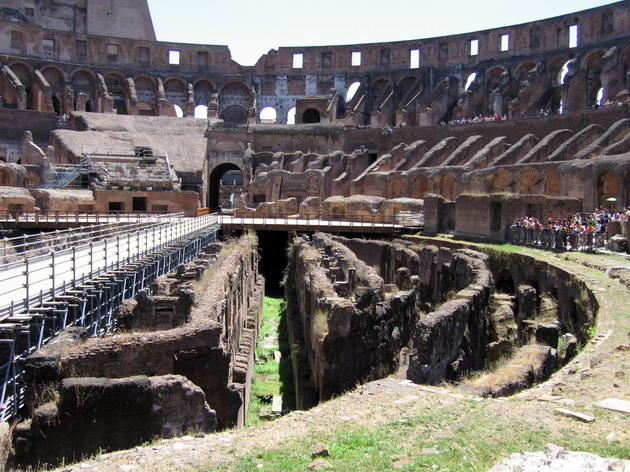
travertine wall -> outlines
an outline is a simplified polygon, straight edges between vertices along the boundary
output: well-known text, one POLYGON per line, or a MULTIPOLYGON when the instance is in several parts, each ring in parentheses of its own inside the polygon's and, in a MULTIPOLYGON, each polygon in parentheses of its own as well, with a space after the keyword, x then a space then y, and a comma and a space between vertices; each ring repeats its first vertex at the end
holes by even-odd
POLYGON ((351 388, 358 383, 389 375, 401 366, 401 351, 405 347, 410 349, 403 363, 410 379, 434 383, 439 379, 454 378, 469 370, 484 367, 487 327, 487 309, 491 278, 479 255, 456 253, 434 247, 419 250, 403 244, 333 238, 317 233, 311 241, 301 238, 294 239, 287 286, 288 318, 294 368, 301 373, 296 379, 297 403, 305 407, 351 388), (424 336, 427 331, 436 337, 448 329, 450 334, 443 340, 430 343, 415 342, 416 336, 424 336), (454 292, 457 300, 434 314, 429 314, 454 292), (446 325, 434 322, 434 318, 449 319, 446 325), (457 360, 458 369, 444 369, 457 360), (427 377, 421 380, 418 371, 424 372, 427 377), (455 323, 459 329, 451 329, 455 323))
MULTIPOLYGON (((70 446, 63 435, 57 435, 60 452, 48 457, 55 448, 48 442, 45 447, 40 444, 42 430, 50 439, 52 431, 71 431, 93 437, 88 453, 99 448, 112 449, 136 445, 138 436, 132 434, 123 441, 109 441, 110 429, 132 428, 133 418, 126 419, 124 403, 119 409, 114 401, 110 409, 100 409, 91 415, 103 420, 87 429, 81 429, 82 422, 72 425, 74 413, 83 415, 80 397, 64 397, 64 390, 58 393, 64 401, 56 407, 53 402, 58 381, 64 389, 72 379, 89 389, 109 389, 110 379, 121 379, 116 389, 135 388, 136 382, 127 379, 145 375, 151 383, 158 376, 181 376, 201 398, 201 408, 204 399, 212 410, 212 421, 206 424, 224 428, 243 425, 247 411, 260 313, 262 309, 264 281, 258 274, 258 260, 255 237, 250 235, 223 246, 211 248, 209 255, 174 274, 158 279, 155 295, 141 297, 136 301, 126 303, 122 320, 126 326, 133 326, 134 303, 142 330, 153 328, 160 331, 143 331, 91 339, 82 342, 76 337, 69 342, 52 344, 30 356, 25 363, 34 419, 19 426, 15 442, 29 454, 17 457, 24 464, 54 461, 67 456, 70 446), (145 322, 150 315, 159 319, 153 324, 145 322), (171 315, 171 324, 164 322, 163 315, 171 315), (169 313, 158 308, 171 307, 169 313)), ((182 421, 179 432, 196 426, 182 421)), ((182 400, 186 398, 175 387, 173 395, 182 400)), ((176 415, 174 407, 170 407, 168 415, 176 415)), ((188 411, 186 405, 181 404, 182 414, 188 411)), ((124 394, 133 396, 133 391, 124 394)))
POLYGON ((446 242, 442 247, 428 246, 422 238, 394 242, 370 241, 329 236, 317 233, 310 239, 306 237, 293 239, 287 286, 287 315, 294 367, 298 407, 304 408, 349 389, 358 383, 382 377, 398 371, 398 375, 419 383, 438 384, 447 380, 457 380, 467 373, 488 367, 507 340, 497 343, 497 323, 502 322, 491 308, 490 300, 495 289, 518 300, 516 311, 512 314, 515 332, 511 343, 519 347, 535 342, 548 347, 545 352, 562 363, 574 355, 577 343, 560 356, 557 352, 559 335, 564 334, 584 344, 588 327, 593 325, 598 306, 596 299, 584 283, 562 269, 528 257, 496 251, 486 255, 464 248, 463 244, 446 242))

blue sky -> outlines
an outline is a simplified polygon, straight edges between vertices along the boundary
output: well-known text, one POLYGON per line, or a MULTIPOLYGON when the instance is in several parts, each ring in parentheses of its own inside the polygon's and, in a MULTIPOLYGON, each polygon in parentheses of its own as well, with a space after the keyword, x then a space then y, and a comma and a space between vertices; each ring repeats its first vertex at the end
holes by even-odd
POLYGON ((423 0, 363 0, 356 2, 337 0, 213 0, 148 0, 158 40, 186 43, 229 45, 233 59, 243 65, 253 65, 261 55, 280 46, 302 46, 364 43, 426 38, 512 25, 614 3, 610 1, 582 0, 528 0, 524 1, 470 0, 429 1, 423 0))

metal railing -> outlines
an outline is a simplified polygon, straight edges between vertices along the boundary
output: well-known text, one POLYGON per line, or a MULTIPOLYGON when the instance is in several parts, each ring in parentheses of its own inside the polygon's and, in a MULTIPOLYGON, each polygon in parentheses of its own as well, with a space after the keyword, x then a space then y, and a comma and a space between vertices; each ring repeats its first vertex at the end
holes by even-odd
POLYGON ((513 226, 508 229, 508 241, 513 243, 542 248, 560 250, 573 250, 592 251, 596 248, 601 248, 605 247, 608 240, 608 232, 593 232, 586 234, 575 231, 569 231, 546 229, 536 229, 513 226))
POLYGON ((128 226, 112 236, 99 238, 98 234, 106 234, 103 228, 97 229, 81 242, 77 241, 70 247, 60 248, 25 259, 18 264, 14 263, 0 265, 0 376, 2 383, 0 398, 0 420, 4 420, 16 414, 23 405, 24 386, 19 362, 68 326, 83 326, 93 335, 101 335, 111 332, 115 324, 115 311, 124 299, 133 298, 138 292, 151 285, 159 275, 172 271, 179 265, 194 259, 204 247, 215 241, 218 230, 217 214, 210 214, 195 218, 185 218, 164 222, 150 222, 132 232, 128 226))
POLYGON ((271 215, 260 215, 248 214, 237 210, 231 213, 220 215, 219 220, 222 226, 228 229, 237 228, 260 228, 265 226, 285 229, 297 228, 309 230, 333 230, 338 231, 346 229, 385 230, 383 229, 396 230, 423 228, 423 213, 401 212, 395 215, 370 215, 348 214, 341 215, 327 214, 302 215, 285 213, 275 213, 271 215))
POLYGON ((111 211, 106 212, 61 211, 35 212, 28 212, 17 210, 0 210, 0 223, 10 223, 16 225, 29 223, 40 224, 52 223, 57 224, 90 224, 113 223, 136 222, 145 222, 150 221, 159 222, 163 222, 183 217, 183 212, 171 213, 160 213, 140 212, 134 213, 111 211))

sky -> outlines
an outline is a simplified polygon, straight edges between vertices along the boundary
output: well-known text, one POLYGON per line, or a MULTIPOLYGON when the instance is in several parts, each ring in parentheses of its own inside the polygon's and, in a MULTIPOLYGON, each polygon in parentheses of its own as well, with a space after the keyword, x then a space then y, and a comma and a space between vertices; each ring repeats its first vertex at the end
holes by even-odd
POLYGON ((233 59, 243 66, 254 65, 260 56, 281 46, 317 46, 367 43, 428 38, 518 24, 552 17, 612 3, 612 1, 582 0, 436 0, 362 0, 358 2, 334 0, 148 0, 156 35, 159 41, 229 46, 233 59))

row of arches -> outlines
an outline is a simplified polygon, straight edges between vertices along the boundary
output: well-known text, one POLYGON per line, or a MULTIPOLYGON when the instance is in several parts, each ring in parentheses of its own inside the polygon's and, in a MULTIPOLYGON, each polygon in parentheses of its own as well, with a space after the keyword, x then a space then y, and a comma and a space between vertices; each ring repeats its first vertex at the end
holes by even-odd
MULTIPOLYGON (((119 114, 131 114, 130 103, 137 100, 138 114, 145 115, 153 115, 160 114, 159 103, 161 99, 166 100, 170 105, 168 112, 171 116, 193 116, 207 118, 207 108, 214 106, 228 122, 246 122, 247 115, 254 102, 253 94, 248 86, 241 82, 228 82, 219 88, 207 79, 200 79, 190 84, 179 78, 169 78, 162 80, 150 76, 126 77, 116 72, 110 72, 103 75, 84 69, 79 69, 67 74, 55 66, 46 66, 38 71, 31 69, 26 63, 16 62, 8 67, 22 85, 26 96, 25 108, 46 111, 46 102, 40 97, 49 85, 51 108, 58 114, 80 109, 77 99, 80 93, 86 97, 84 105, 85 111, 106 111, 99 104, 107 95, 113 99, 113 109, 119 114), (38 79, 38 72, 44 80, 38 79)), ((0 90, 2 97, 2 108, 19 108, 18 95, 9 81, 3 80, 0 90)))
MULTIPOLYGON (((348 74, 344 90, 342 114, 354 116, 354 124, 373 124, 374 116, 378 115, 379 124, 397 125, 400 120, 409 125, 489 114, 507 115, 514 118, 536 115, 542 110, 557 113, 580 110, 599 105, 628 88, 628 74, 630 70, 630 46, 613 46, 607 50, 598 48, 580 52, 570 51, 545 58, 518 60, 510 59, 485 69, 471 68, 460 73, 439 77, 448 71, 437 68, 420 68, 394 77, 389 73, 348 74)), ((189 82, 179 77, 158 78, 148 75, 129 77, 118 71, 98 73, 84 67, 65 71, 57 64, 47 64, 37 71, 22 60, 10 64, 10 69, 24 87, 22 92, 11 90, 10 81, 0 79, 2 106, 7 108, 52 109, 59 113, 80 109, 107 113, 107 98, 113 101, 112 107, 118 114, 134 114, 206 117, 208 106, 227 122, 245 123, 256 106, 256 97, 251 84, 238 80, 229 80, 219 86, 205 76, 189 82), (160 109, 165 102, 169 109, 160 109), (51 92, 44 91, 46 84, 51 92)), ((285 101, 305 95, 305 79, 294 77, 287 82, 287 95, 276 98, 285 101)), ((259 91, 264 97, 276 95, 275 76, 263 79, 259 91)), ((317 96, 327 96, 335 85, 328 76, 317 82, 317 96)), ((262 122, 274 121, 269 110, 257 115, 262 122)), ((280 123, 293 120, 282 116, 274 120, 280 123)), ((301 116, 297 121, 308 121, 308 117, 301 116)), ((278 106, 277 113, 285 110, 278 106)))

